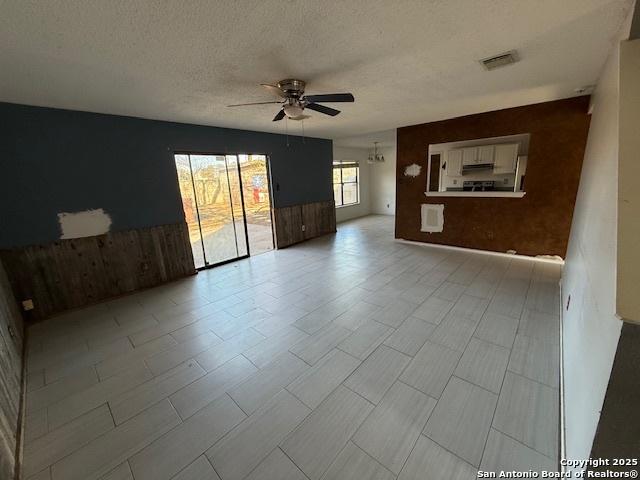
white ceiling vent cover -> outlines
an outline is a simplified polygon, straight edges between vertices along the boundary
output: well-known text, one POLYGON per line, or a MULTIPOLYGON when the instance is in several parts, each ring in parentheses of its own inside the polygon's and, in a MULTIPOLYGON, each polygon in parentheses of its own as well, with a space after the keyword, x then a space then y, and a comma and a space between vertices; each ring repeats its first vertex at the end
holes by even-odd
POLYGON ((480 60, 480 62, 486 70, 492 70, 512 64, 517 62, 519 59, 517 52, 514 50, 507 52, 494 56, 480 60))

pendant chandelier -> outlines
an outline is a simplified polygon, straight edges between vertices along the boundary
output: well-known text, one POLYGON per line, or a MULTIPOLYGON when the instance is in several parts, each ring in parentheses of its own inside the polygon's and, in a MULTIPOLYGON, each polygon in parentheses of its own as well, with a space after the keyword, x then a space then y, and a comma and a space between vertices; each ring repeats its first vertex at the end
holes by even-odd
POLYGON ((368 158, 368 163, 371 164, 378 162, 376 163, 381 163, 385 161, 384 156, 380 153, 378 153, 378 143, 380 142, 374 142, 374 144, 373 151, 369 153, 368 158))

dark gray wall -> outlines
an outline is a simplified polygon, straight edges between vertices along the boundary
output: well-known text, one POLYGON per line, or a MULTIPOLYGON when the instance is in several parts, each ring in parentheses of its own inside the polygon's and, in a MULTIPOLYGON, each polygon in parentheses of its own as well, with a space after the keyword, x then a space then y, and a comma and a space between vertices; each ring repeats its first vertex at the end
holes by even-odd
POLYGON ((332 165, 332 140, 289 136, 289 148, 284 135, 148 120, 126 117, 0 103, 0 248, 45 243, 60 238, 57 213, 102 208, 113 218, 112 230, 124 230, 179 222, 184 218, 179 192, 173 155, 173 151, 192 151, 218 153, 262 153, 270 155, 275 208, 332 199, 331 171, 332 165))
MULTIPOLYGON (((591 453, 591 458, 637 458, 640 451, 640 412, 637 407, 640 403, 640 339, 640 326, 625 322, 622 328, 608 385, 591 453)), ((589 469, 599 471, 605 470, 624 471, 637 470, 637 466, 604 466, 600 468, 589 469)))

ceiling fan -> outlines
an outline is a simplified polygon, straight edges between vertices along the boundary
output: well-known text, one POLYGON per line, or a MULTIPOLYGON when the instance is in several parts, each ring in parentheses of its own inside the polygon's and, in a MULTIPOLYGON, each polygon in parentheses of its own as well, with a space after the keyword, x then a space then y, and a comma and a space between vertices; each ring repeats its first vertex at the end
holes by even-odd
POLYGON ((323 94, 317 95, 304 95, 306 83, 304 81, 295 79, 286 79, 279 82, 275 85, 267 84, 260 84, 269 91, 283 100, 229 105, 227 107, 234 107, 254 105, 277 104, 283 105, 281 109, 272 120, 275 121, 281 121, 285 116, 293 120, 302 120, 310 117, 304 114, 305 108, 311 110, 331 116, 339 115, 340 111, 320 104, 327 102, 331 103, 338 102, 354 102, 354 96, 350 93, 323 94))

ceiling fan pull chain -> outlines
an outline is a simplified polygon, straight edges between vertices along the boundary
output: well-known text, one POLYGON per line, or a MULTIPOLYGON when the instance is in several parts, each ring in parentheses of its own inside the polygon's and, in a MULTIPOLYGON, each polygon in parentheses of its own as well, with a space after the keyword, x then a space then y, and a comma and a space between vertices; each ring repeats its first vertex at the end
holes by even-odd
POLYGON ((288 117, 285 117, 285 128, 286 142, 286 146, 288 147, 290 146, 289 142, 288 129, 288 117))

